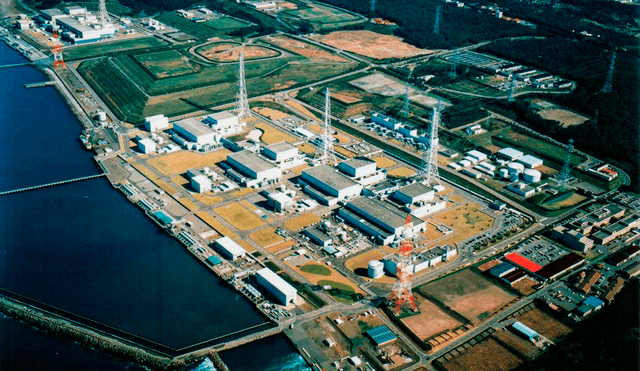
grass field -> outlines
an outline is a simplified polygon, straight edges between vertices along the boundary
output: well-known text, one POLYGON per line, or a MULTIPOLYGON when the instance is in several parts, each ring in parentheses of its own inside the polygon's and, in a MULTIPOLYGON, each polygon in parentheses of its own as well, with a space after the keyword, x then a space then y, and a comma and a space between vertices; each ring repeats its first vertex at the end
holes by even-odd
POLYGON ((303 272, 317 275, 326 276, 330 276, 331 274, 331 270, 326 267, 326 266, 318 264, 309 264, 302 266, 301 269, 303 272))
POLYGON ((296 240, 287 240, 267 247, 267 250, 273 254, 276 254, 282 251, 289 249, 296 244, 296 240))
POLYGON ((210 195, 205 193, 205 194, 194 193, 193 196, 200 202, 206 205, 213 205, 218 203, 222 201, 222 197, 210 195))
POLYGON ((283 237, 275 233, 275 229, 271 227, 268 227, 255 232, 249 235, 249 238, 255 242, 262 247, 267 247, 283 241, 284 239, 283 237))
MULTIPOLYGON (((508 145, 511 145, 517 149, 521 149, 534 155, 553 160, 557 163, 562 164, 566 155, 566 148, 525 134, 514 131, 508 131, 503 134, 492 138, 493 142, 499 144, 501 142, 508 145)), ((574 167, 584 161, 584 157, 574 153, 571 156, 571 163, 574 167)))
POLYGON ((283 223, 284 227, 292 231, 298 231, 311 225, 320 222, 320 217, 311 213, 306 214, 298 216, 288 220, 283 223))
POLYGON ((146 177, 157 186, 170 195, 177 193, 177 190, 163 180, 158 178, 150 169, 143 164, 139 163, 135 163, 131 165, 146 177))
POLYGON ((469 269, 465 269, 444 278, 428 284, 419 288, 420 293, 430 299, 432 298, 442 303, 474 323, 478 323, 488 318, 503 306, 516 298, 516 296, 508 292, 493 284, 480 275, 474 272, 469 269))
POLYGON ((397 162, 385 156, 379 156, 372 158, 376 163, 378 168, 384 168, 386 169, 394 166, 397 165, 397 162))
POLYGON ((158 78, 174 77, 198 72, 202 69, 200 65, 191 61, 188 57, 182 55, 176 51, 171 50, 152 53, 142 54, 136 57, 146 68, 158 78))
POLYGON ((265 224, 259 217, 249 211, 238 203, 235 202, 230 204, 213 209, 213 211, 224 219, 236 229, 244 231, 252 230, 262 226, 265 224))
POLYGON ((436 362, 441 366, 437 368, 449 371, 466 371, 470 370, 477 371, 506 371, 511 370, 522 364, 522 360, 502 346, 493 339, 488 339, 468 349, 459 355, 449 360, 443 361, 439 358, 436 362))
POLYGON ((442 244, 451 244, 468 239, 472 236, 482 233, 492 227, 495 219, 480 211, 480 206, 474 203, 467 203, 448 210, 433 216, 432 219, 435 220, 437 225, 443 224, 453 229, 456 233, 441 241, 442 244))
POLYGON ((250 108, 257 113, 270 119, 271 120, 276 120, 284 118, 289 116, 289 114, 270 108, 266 107, 252 107, 254 108, 250 108))
POLYGON ((412 316, 406 317, 401 320, 417 337, 424 341, 432 337, 448 330, 452 330, 462 326, 461 322, 450 316, 429 300, 425 299, 418 295, 415 295, 416 304, 420 313, 412 316))
POLYGON ((416 175, 416 171, 412 169, 405 166, 400 166, 398 167, 397 167, 387 171, 387 175, 394 178, 403 178, 410 177, 416 175))
POLYGON ((299 6, 295 9, 286 10, 279 13, 281 17, 289 19, 303 20, 317 24, 320 28, 327 28, 359 23, 364 20, 363 18, 347 13, 338 9, 316 3, 305 3, 306 7, 299 6))
POLYGON ((244 28, 249 26, 249 24, 233 18, 227 17, 220 17, 222 18, 214 19, 203 22, 206 26, 218 30, 228 30, 244 28))
POLYGON ((234 240, 237 240, 241 237, 236 234, 233 231, 217 220, 209 213, 204 211, 200 211, 195 213, 195 215, 212 228, 219 234, 230 238, 234 240))
POLYGON ((536 357, 542 351, 539 349, 532 343, 520 337, 511 331, 507 329, 498 331, 492 336, 507 347, 510 351, 514 351, 527 359, 532 359, 536 357))
POLYGON ((199 39, 206 39, 224 34, 224 30, 217 30, 203 23, 198 23, 177 15, 172 12, 166 12, 154 17, 158 21, 181 31, 184 33, 191 35, 199 39))
POLYGON ((242 241, 238 241, 238 244, 243 248, 249 253, 252 253, 258 250, 251 244, 247 241, 243 240, 242 241))
POLYGON ((539 196, 535 196, 537 201, 536 204, 546 210, 558 210, 574 206, 580 203, 587 198, 572 191, 564 194, 551 195, 543 194, 539 194, 539 196))
MULTIPOLYGON (((368 272, 368 265, 370 261, 375 260, 381 260, 387 254, 379 250, 374 248, 346 260, 344 264, 347 269, 364 278, 368 280, 369 278, 367 274, 368 272)), ((382 277, 375 280, 375 282, 386 284, 391 284, 395 281, 394 277, 389 276, 385 273, 382 277)))
POLYGON ((296 138, 268 124, 263 122, 258 123, 253 126, 263 132, 260 140, 266 144, 272 144, 281 142, 285 141, 291 143, 298 141, 296 138))
POLYGON ((302 143, 297 146, 300 151, 306 154, 314 154, 316 151, 316 147, 313 146, 307 143, 302 143))
POLYGON ((231 191, 231 196, 234 197, 240 197, 249 194, 253 193, 255 190, 251 188, 245 188, 240 190, 232 192, 231 191))
POLYGON ((349 60, 321 47, 296 39, 281 35, 273 35, 263 38, 266 42, 279 48, 284 49, 296 54, 318 61, 327 61, 349 63, 349 60))
MULTIPOLYGON (((363 293, 355 284, 339 273, 333 268, 329 266, 325 267, 332 273, 328 276, 322 276, 305 272, 301 268, 300 266, 292 266, 292 268, 311 283, 315 285, 319 285, 323 282, 332 282, 327 284, 333 285, 331 286, 338 289, 337 284, 343 285, 342 287, 347 291, 354 291, 359 293, 363 293)), ((315 265, 318 263, 309 263, 308 264, 315 265)))
POLYGON ((192 212, 199 209, 198 205, 197 205, 192 201, 187 198, 183 197, 181 198, 177 198, 176 201, 186 208, 191 212, 192 212))
POLYGON ((93 58, 127 50, 133 50, 137 49, 150 48, 167 45, 166 42, 155 37, 149 36, 108 42, 94 43, 90 45, 67 48, 63 49, 63 56, 66 61, 93 58))
POLYGON ((183 151, 173 152, 166 155, 154 158, 148 161, 149 165, 153 166, 156 170, 165 175, 176 175, 186 173, 189 168, 193 168, 212 167, 225 160, 230 151, 226 149, 221 149, 212 153, 203 154, 187 151, 183 151))

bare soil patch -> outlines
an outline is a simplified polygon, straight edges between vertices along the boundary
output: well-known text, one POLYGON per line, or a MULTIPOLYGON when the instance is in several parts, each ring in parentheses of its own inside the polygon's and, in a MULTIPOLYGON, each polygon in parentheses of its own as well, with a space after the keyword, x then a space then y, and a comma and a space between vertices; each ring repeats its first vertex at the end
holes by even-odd
POLYGON ((547 120, 551 120, 560 122, 564 128, 565 127, 576 125, 579 125, 587 121, 588 117, 584 116, 568 110, 560 109, 550 109, 546 110, 538 111, 538 115, 547 120))
POLYGON ((569 334, 572 330, 571 328, 559 321, 543 312, 539 308, 535 308, 515 318, 537 332, 552 340, 557 340, 569 334))
POLYGON ((463 323, 448 315, 435 304, 430 301, 419 296, 416 296, 417 305, 420 312, 419 314, 404 318, 401 321, 417 336, 424 341, 440 333, 460 327, 463 323))
POLYGON ((317 35, 312 38, 330 46, 374 59, 408 58, 420 55, 433 53, 435 51, 416 48, 415 46, 403 42, 402 39, 394 36, 380 34, 370 31, 359 30, 361 31, 338 31, 330 33, 326 35, 317 35))
POLYGON ((267 36, 264 40, 281 48, 314 60, 330 61, 337 62, 349 62, 348 60, 338 55, 327 50, 311 44, 281 35, 273 35, 271 36, 267 36))
POLYGON ((513 369, 523 363, 521 359, 500 345, 494 339, 489 339, 476 345, 459 355, 447 361, 437 361, 445 370, 452 371, 507 371, 513 369))

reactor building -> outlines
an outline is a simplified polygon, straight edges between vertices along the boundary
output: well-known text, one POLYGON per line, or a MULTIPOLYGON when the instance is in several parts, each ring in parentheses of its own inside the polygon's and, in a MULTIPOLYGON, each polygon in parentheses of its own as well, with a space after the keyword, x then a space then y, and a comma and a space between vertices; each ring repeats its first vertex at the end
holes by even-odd
POLYGON ((232 179, 247 187, 252 187, 279 182, 283 171, 280 168, 265 160, 258 155, 249 151, 244 150, 239 152, 228 154, 226 162, 229 167, 226 172, 232 179))
POLYGON ((268 268, 263 268, 256 272, 257 283, 266 290, 282 304, 286 306, 291 303, 296 304, 297 298, 297 290, 283 279, 268 268))
POLYGON ((346 176, 334 170, 334 168, 328 165, 320 165, 303 170, 300 182, 305 192, 318 200, 322 204, 331 206, 337 204, 339 201, 359 196, 363 188, 363 186, 346 176))

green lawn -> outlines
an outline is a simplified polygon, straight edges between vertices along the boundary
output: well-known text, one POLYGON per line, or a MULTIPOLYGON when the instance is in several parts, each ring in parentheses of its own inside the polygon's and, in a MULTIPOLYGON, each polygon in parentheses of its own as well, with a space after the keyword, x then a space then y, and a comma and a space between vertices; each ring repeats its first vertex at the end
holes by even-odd
POLYGON ((215 19, 203 22, 206 25, 211 28, 218 30, 226 30, 243 28, 249 26, 249 24, 232 18, 226 17, 215 19))
POLYGON ((95 43, 89 45, 69 47, 63 50, 64 60, 75 60, 92 58, 121 51, 138 49, 149 48, 167 45, 166 42, 154 37, 142 37, 137 38, 115 41, 95 43))
POLYGON ((331 275, 331 271, 327 267, 317 264, 308 264, 301 267, 299 268, 304 272, 319 275, 325 276, 329 276, 331 275))

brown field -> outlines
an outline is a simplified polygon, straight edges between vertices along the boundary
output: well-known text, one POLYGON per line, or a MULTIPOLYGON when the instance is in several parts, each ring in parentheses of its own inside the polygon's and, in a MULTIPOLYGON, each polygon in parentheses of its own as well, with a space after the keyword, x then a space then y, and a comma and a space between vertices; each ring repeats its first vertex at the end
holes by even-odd
POLYGON ((271 227, 266 228, 262 229, 253 233, 249 235, 249 238, 255 242, 262 247, 266 247, 283 241, 284 239, 283 237, 275 233, 275 229, 271 227))
POLYGON ((264 116, 272 120, 276 120, 284 118, 289 116, 289 115, 285 113, 271 108, 263 107, 253 107, 252 110, 263 116, 264 116))
POLYGON ((309 168, 309 166, 308 164, 304 164, 304 165, 299 166, 291 169, 291 171, 299 175, 303 172, 302 171, 308 168, 309 168))
POLYGON ((516 317, 517 320, 551 340, 557 340, 564 337, 572 331, 572 329, 561 322, 548 315, 537 308, 536 308, 516 317))
MULTIPOLYGON (((311 273, 303 272, 299 266, 291 266, 294 270, 314 285, 317 285, 321 281, 332 281, 343 284, 350 287, 357 293, 363 294, 363 292, 356 284, 345 277, 336 271, 332 266, 324 266, 332 272, 329 276, 324 276, 311 273)), ((318 264, 314 262, 308 264, 318 264)))
POLYGON ((537 285, 538 283, 532 279, 528 278, 530 277, 525 277, 525 278, 519 281, 512 285, 512 287, 520 293, 520 294, 525 296, 533 293, 536 291, 533 287, 537 285))
POLYGON ((340 144, 342 144, 350 142, 351 140, 349 136, 339 133, 332 136, 337 139, 340 144))
POLYGON ((468 203, 445 211, 433 217, 437 224, 441 223, 455 230, 455 234, 441 241, 442 244, 454 244, 457 242, 465 240, 472 236, 482 233, 493 225, 495 219, 479 211, 481 207, 474 203, 468 203))
MULTIPOLYGON (((355 273, 360 275, 368 281, 369 277, 365 275, 367 274, 368 264, 371 260, 379 260, 386 256, 387 254, 378 249, 373 248, 367 251, 354 257, 347 259, 344 264, 346 268, 355 273)), ((375 282, 380 283, 387 284, 391 284, 395 281, 394 277, 389 276, 385 273, 381 278, 375 280, 375 282)))
POLYGON ((246 231, 254 229, 263 226, 265 223, 257 216, 246 209, 238 203, 235 202, 230 204, 213 209, 214 212, 219 215, 228 222, 236 229, 246 231))
POLYGON ((148 161, 148 164, 152 166, 161 173, 165 175, 176 175, 185 173, 190 168, 194 168, 211 167, 216 165, 220 162, 225 160, 230 151, 226 149, 220 149, 220 150, 206 154, 202 154, 186 151, 173 152, 163 156, 154 158, 148 161))
POLYGON ((231 196, 234 197, 240 197, 249 194, 253 193, 255 190, 252 188, 248 187, 237 191, 231 192, 231 196))
POLYGON ((199 209, 199 206, 197 205, 192 201, 184 197, 180 198, 177 198, 176 201, 186 208, 191 212, 195 211, 195 210, 199 209))
POLYGON ((549 175, 554 175, 558 173, 559 171, 550 167, 546 166, 547 165, 543 165, 536 168, 536 170, 537 170, 544 174, 549 175))
POLYGON ((496 266, 502 263, 502 261, 498 259, 493 259, 477 267, 481 272, 483 272, 487 271, 496 266))
POLYGON ((264 122, 260 122, 254 125, 255 128, 261 130, 263 133, 260 139, 266 144, 270 144, 279 143, 285 141, 291 143, 298 141, 296 138, 264 122))
POLYGON ((445 234, 437 230, 436 227, 431 224, 428 224, 427 229, 424 233, 422 233, 423 237, 427 238, 425 239, 427 240, 420 244, 423 245, 427 245, 436 240, 444 236, 445 236, 445 234))
POLYGON ((294 232, 302 229, 313 224, 317 223, 321 220, 319 216, 311 213, 307 213, 309 214, 301 215, 286 221, 283 223, 284 227, 294 232))
POLYGON ((436 299, 474 323, 478 323, 489 317, 506 304, 515 299, 515 295, 508 292, 493 284, 480 275, 474 272, 469 269, 465 269, 447 277, 421 287, 419 292, 428 297, 432 297, 436 299))
POLYGON ((247 241, 245 240, 237 241, 237 243, 249 253, 253 253, 254 252, 258 250, 251 244, 247 241))
MULTIPOLYGON (((453 194, 448 197, 451 202, 458 204, 465 203, 467 199, 462 196, 455 194, 453 194)), ((441 192, 439 194, 441 195, 445 192, 441 192)))
POLYGON ((230 238, 237 241, 240 237, 236 234, 230 229, 225 226, 215 218, 209 213, 204 211, 200 211, 195 213, 195 215, 212 228, 219 234, 230 238))
POLYGON ((264 38, 265 41, 281 48, 314 60, 330 61, 335 62, 343 62, 347 63, 351 61, 329 51, 311 44, 307 43, 281 35, 272 35, 264 38))
POLYGON ((363 95, 362 93, 352 90, 344 90, 342 91, 336 92, 331 94, 331 98, 338 100, 346 104, 351 104, 362 101, 363 95))
POLYGON ((444 331, 456 329, 463 324, 459 321, 443 312, 437 305, 428 300, 416 295, 417 306, 420 312, 419 314, 407 317, 401 320, 414 334, 424 341, 444 331))
POLYGON ((550 109, 548 110, 543 110, 538 112, 538 115, 547 120, 551 120, 560 122, 564 128, 573 125, 579 125, 583 123, 588 120, 588 117, 578 114, 574 112, 562 109, 550 109))
POLYGON ((351 158, 356 156, 356 153, 353 152, 343 147, 337 146, 334 147, 335 152, 336 152, 345 156, 346 157, 351 158))
POLYGON ((449 360, 444 361, 443 358, 439 358, 437 362, 447 371, 505 371, 512 370, 524 362, 521 359, 500 345, 493 339, 488 339, 470 348, 461 354, 449 360))
POLYGON ((293 10, 298 9, 298 8, 297 4, 289 2, 280 2, 282 3, 278 3, 278 4, 281 8, 289 10, 293 10))
POLYGON ((302 152, 308 154, 314 154, 316 151, 316 147, 313 146, 307 143, 302 143, 297 146, 301 153, 302 152))
POLYGON ((374 59, 406 58, 434 52, 430 50, 420 49, 412 45, 403 42, 402 39, 394 36, 384 35, 369 31, 338 31, 330 33, 326 35, 318 35, 313 38, 330 46, 374 59))
POLYGON ((280 53, 274 50, 258 46, 246 46, 244 47, 238 47, 228 50, 212 52, 207 50, 206 52, 199 52, 206 58, 215 62, 234 62, 239 60, 239 53, 242 52, 245 61, 273 57, 278 56, 280 53))
POLYGON ((208 205, 213 205, 218 203, 222 201, 222 197, 218 196, 214 196, 210 193, 198 194, 200 193, 197 193, 193 194, 194 198, 203 204, 208 205))
POLYGON ((314 133, 318 134, 322 131, 322 127, 320 125, 316 124, 311 124, 305 127, 305 128, 310 131, 314 133))
POLYGON ((170 195, 177 193, 177 190, 163 180, 158 178, 148 167, 141 163, 133 163, 132 166, 157 186, 170 195))
POLYGON ((294 110, 303 114, 310 118, 318 121, 322 121, 322 118, 310 111, 305 107, 298 103, 297 101, 293 100, 286 100, 286 105, 290 106, 294 110))
POLYGON ((279 252, 290 248, 296 244, 296 240, 289 240, 278 243, 277 243, 268 247, 267 250, 273 254, 275 254, 279 252))
POLYGON ((416 175, 416 171, 412 169, 405 166, 401 166, 392 169, 387 172, 387 175, 391 177, 398 178, 403 178, 412 176, 416 175))
POLYGON ((506 329, 495 332, 492 336, 501 342, 508 349, 528 359, 532 359, 536 357, 541 351, 541 350, 532 343, 520 337, 508 329, 506 329))
POLYGON ((380 156, 372 158, 376 163, 378 168, 389 168, 393 166, 397 165, 397 162, 385 156, 380 156))
POLYGON ((180 175, 176 175, 176 176, 170 178, 171 182, 184 187, 186 185, 190 183, 189 180, 185 179, 184 177, 180 175))

